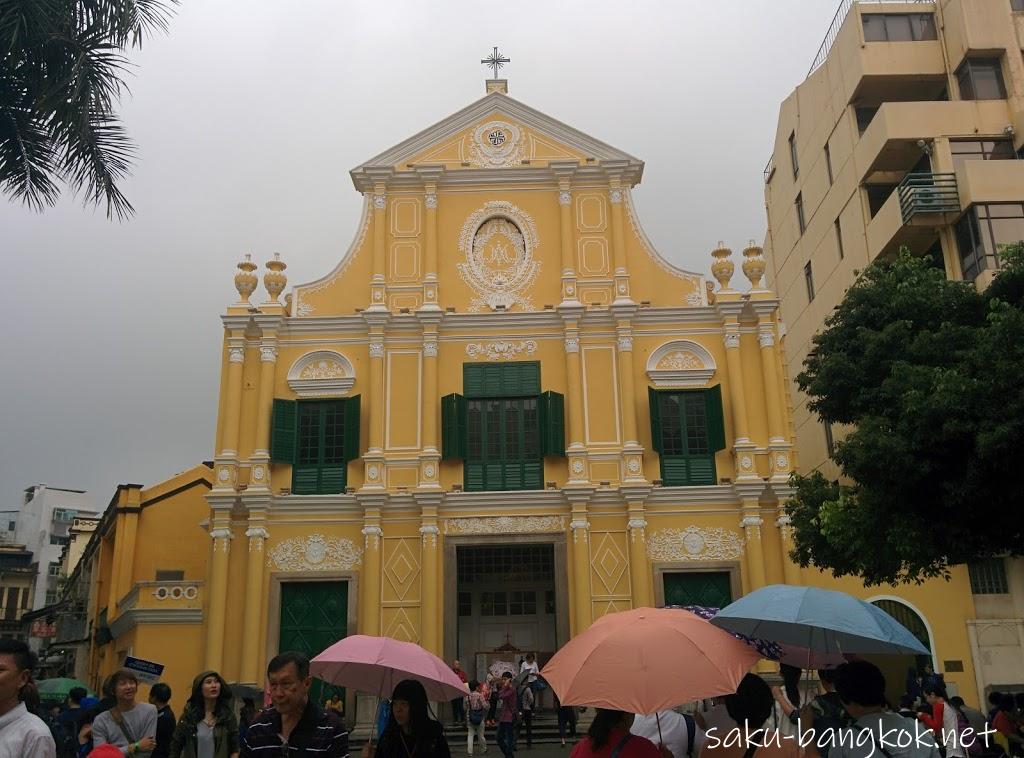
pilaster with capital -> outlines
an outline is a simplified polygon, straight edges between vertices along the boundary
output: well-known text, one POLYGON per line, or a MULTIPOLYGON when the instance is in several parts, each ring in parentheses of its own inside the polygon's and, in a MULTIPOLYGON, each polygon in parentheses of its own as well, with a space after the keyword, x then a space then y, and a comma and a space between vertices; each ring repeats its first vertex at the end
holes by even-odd
POLYGON ((424 166, 416 168, 424 182, 424 192, 423 201, 425 212, 425 269, 422 310, 439 310, 438 275, 438 240, 437 227, 438 203, 437 182, 443 170, 440 166, 424 166))
POLYGON ((371 201, 373 209, 373 269, 371 283, 370 304, 368 310, 386 310, 386 256, 387 234, 387 188, 385 182, 375 182, 371 201))
POLYGON ((632 593, 634 607, 649 607, 653 605, 653 588, 650 563, 647 553, 646 534, 648 523, 646 519, 645 500, 650 492, 650 487, 622 488, 627 502, 627 529, 629 533, 629 542, 628 546, 632 593))
POLYGON ((277 327, 279 322, 277 318, 262 325, 263 334, 259 349, 260 361, 260 371, 256 413, 257 420, 254 444, 254 451, 250 459, 250 472, 248 490, 269 490, 271 486, 269 460, 270 432, 276 362, 278 354, 277 341, 277 327))
POLYGON ((360 495, 359 500, 364 503, 364 524, 362 531, 364 538, 364 549, 361 579, 363 597, 360 606, 362 616, 361 633, 375 636, 380 634, 381 577, 381 559, 383 531, 381 527, 381 507, 386 497, 382 495, 372 496, 360 495))
POLYGON ((791 517, 780 508, 776 521, 781 543, 783 575, 785 583, 798 586, 802 582, 800 566, 794 562, 790 555, 795 546, 793 538, 793 529, 791 517))
POLYGON ((744 499, 740 524, 745 533, 746 541, 746 550, 749 574, 749 583, 751 591, 766 586, 766 578, 765 559, 761 528, 763 523, 758 500, 754 499, 744 499))
MULTIPOLYGON (((264 615, 263 606, 263 578, 266 541, 269 537, 266 518, 266 509, 269 505, 269 497, 254 502, 249 496, 251 487, 244 498, 249 508, 248 524, 245 534, 247 541, 245 600, 243 620, 243 628, 248 630, 259 629, 264 615)), ((259 648, 259 634, 243 634, 241 657, 241 681, 253 684, 262 681, 262 659, 259 648)))
POLYGON ((220 670, 223 666, 224 632, 225 626, 230 545, 233 536, 231 525, 231 501, 226 500, 218 506, 213 505, 209 534, 212 543, 209 576, 209 593, 206 617, 206 667, 211 670, 220 670))
POLYGON ((573 636, 587 629, 592 622, 589 530, 591 526, 588 517, 588 501, 593 491, 588 487, 566 492, 571 505, 571 518, 569 526, 571 533, 571 546, 573 566, 574 608, 574 623, 573 636))
POLYGON ((435 399, 435 402, 428 402, 423 412, 423 450, 419 457, 419 488, 439 488, 440 455, 439 422, 438 418, 440 411, 437 403, 439 362, 438 355, 438 326, 441 316, 440 312, 419 311, 418 315, 423 325, 423 393, 425 398, 435 399))
POLYGON ((440 561, 439 530, 437 511, 442 496, 438 493, 434 495, 415 495, 421 507, 421 525, 419 529, 421 537, 422 564, 421 625, 423 647, 436 655, 442 655, 441 612, 441 595, 442 591, 440 561))
POLYGON ((387 314, 363 312, 363 316, 368 325, 370 370, 367 391, 369 395, 369 416, 367 420, 368 434, 368 449, 363 457, 364 465, 364 489, 384 488, 385 476, 383 445, 385 420, 385 397, 384 372, 385 350, 384 342, 387 314))
POLYGON ((578 166, 578 162, 552 162, 551 167, 558 180, 558 193, 559 213, 562 290, 562 303, 578 303, 577 276, 575 261, 575 238, 576 232, 573 214, 573 197, 571 189, 571 179, 578 166))
POLYGON ((215 488, 233 490, 237 482, 237 473, 243 377, 246 356, 244 328, 230 329, 226 343, 227 359, 227 375, 225 384, 224 421, 217 459, 217 476, 215 488))
POLYGON ((613 249, 615 303, 628 303, 632 302, 630 295, 623 212, 626 191, 618 177, 613 176, 610 181, 609 198, 611 209, 612 245, 613 249))
POLYGON ((646 481, 644 473, 642 456, 643 450, 639 442, 637 417, 633 349, 633 336, 631 318, 637 308, 632 305, 612 307, 617 321, 617 355, 619 387, 625 442, 623 450, 623 481, 627 483, 641 483, 646 481))
POLYGON ((568 417, 569 444, 566 451, 569 468, 569 482, 579 484, 589 480, 586 462, 586 450, 583 443, 584 438, 582 376, 580 353, 578 320, 583 307, 559 307, 565 320, 564 341, 567 376, 567 391, 565 411, 568 417))

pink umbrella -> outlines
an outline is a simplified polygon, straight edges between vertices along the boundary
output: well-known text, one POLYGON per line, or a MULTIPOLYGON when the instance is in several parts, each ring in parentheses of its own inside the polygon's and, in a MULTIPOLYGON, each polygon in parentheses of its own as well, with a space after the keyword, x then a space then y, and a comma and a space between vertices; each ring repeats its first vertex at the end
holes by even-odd
POLYGON ((446 701, 469 694, 467 687, 443 661, 418 645, 389 638, 364 635, 354 635, 338 641, 311 660, 311 673, 327 682, 383 697, 390 697, 397 683, 406 679, 418 680, 425 687, 428 698, 435 701, 446 701))

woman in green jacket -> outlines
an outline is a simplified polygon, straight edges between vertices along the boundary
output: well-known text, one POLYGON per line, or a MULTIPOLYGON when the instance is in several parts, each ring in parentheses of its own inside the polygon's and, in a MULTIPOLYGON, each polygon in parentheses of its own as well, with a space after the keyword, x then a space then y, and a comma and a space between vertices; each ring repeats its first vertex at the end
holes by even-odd
POLYGON ((208 671, 200 674, 193 682, 192 693, 184 708, 172 738, 169 754, 170 758, 237 758, 239 753, 238 734, 238 725, 232 705, 232 694, 227 683, 217 672, 208 671))

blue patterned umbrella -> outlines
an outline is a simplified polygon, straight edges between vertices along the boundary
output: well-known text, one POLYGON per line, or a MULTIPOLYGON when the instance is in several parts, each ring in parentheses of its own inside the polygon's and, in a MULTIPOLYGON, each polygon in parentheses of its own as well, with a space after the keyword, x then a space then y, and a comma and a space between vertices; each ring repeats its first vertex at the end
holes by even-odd
MULTIPOLYGON (((735 637, 753 647, 764 658, 777 661, 781 659, 783 652, 780 646, 776 643, 727 630, 735 637)), ((669 605, 665 608, 685 610, 709 621, 714 618, 719 611, 718 608, 704 606, 690 605, 685 606, 669 605)))

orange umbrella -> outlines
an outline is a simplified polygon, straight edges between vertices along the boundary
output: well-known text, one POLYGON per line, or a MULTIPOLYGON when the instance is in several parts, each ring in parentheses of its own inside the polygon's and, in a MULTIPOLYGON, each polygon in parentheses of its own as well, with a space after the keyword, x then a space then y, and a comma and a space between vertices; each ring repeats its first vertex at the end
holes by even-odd
POLYGON ((698 616, 671 609, 640 608, 604 616, 558 651, 541 672, 563 704, 590 706, 642 714, 649 714, 688 702, 735 692, 741 679, 761 657, 756 650, 698 616))

